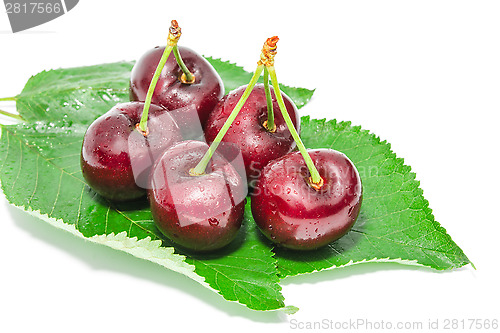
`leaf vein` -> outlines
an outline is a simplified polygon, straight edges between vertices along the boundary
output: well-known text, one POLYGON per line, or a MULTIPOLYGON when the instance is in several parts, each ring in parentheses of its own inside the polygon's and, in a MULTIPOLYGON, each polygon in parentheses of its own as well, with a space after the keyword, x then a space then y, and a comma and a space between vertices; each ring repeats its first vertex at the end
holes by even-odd
POLYGON ((85 186, 83 183, 79 202, 79 206, 78 210, 77 219, 75 225, 75 227, 78 231, 79 229, 79 223, 81 214, 81 210, 83 199, 83 195, 85 187, 85 186))
POLYGON ((10 136, 8 132, 6 132, 7 134, 7 147, 5 156, 3 160, 2 161, 2 166, 0 168, 0 172, 2 171, 5 165, 8 160, 8 156, 10 151, 10 136))
POLYGON ((58 201, 58 200, 60 193, 62 180, 63 172, 61 169, 61 171, 58 184, 58 189, 56 195, 55 200, 52 207, 51 211, 49 215, 51 216, 52 215, 58 201))
POLYGON ((16 177, 12 184, 11 191, 14 190, 16 184, 21 172, 22 167, 23 153, 23 149, 21 141, 20 143, 20 150, 19 167, 18 172, 16 177))
POLYGON ((37 158, 35 163, 36 169, 35 175, 36 173, 35 179, 35 183, 33 191, 28 201, 28 205, 30 205, 38 187, 39 169, 39 155, 37 155, 37 158))

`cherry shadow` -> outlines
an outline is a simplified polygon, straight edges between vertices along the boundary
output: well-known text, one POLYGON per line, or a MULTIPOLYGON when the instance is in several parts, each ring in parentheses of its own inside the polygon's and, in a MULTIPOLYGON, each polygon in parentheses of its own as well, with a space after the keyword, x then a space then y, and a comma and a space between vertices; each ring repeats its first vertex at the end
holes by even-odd
POLYGON ((111 201, 105 198, 93 190, 89 186, 85 186, 85 193, 89 196, 98 204, 106 207, 111 206, 118 210, 126 212, 127 211, 141 210, 149 207, 149 203, 146 195, 140 198, 133 200, 123 202, 119 202, 111 201))
POLYGON ((284 274, 280 283, 284 286, 291 284, 312 284, 322 282, 348 278, 354 275, 373 274, 380 271, 395 271, 410 270, 436 274, 445 274, 460 270, 469 270, 468 265, 454 270, 438 270, 425 266, 414 264, 391 261, 385 262, 381 260, 376 262, 363 262, 336 267, 325 268, 312 274, 287 275, 287 261, 290 265, 297 264, 318 262, 318 268, 321 262, 328 261, 334 262, 335 258, 354 249, 364 238, 366 216, 362 210, 357 221, 349 233, 336 241, 315 250, 303 251, 289 249, 275 245, 261 233, 259 233, 260 240, 275 253, 275 258, 278 259, 278 269, 282 270, 284 274), (280 259, 284 261, 280 264, 280 259))
POLYGON ((334 257, 342 253, 347 252, 356 246, 362 237, 361 233, 350 231, 349 233, 340 239, 327 245, 317 249, 304 251, 289 249, 282 247, 275 247, 274 251, 277 257, 297 262, 312 262, 319 261, 334 257))
POLYGON ((351 231, 348 234, 336 241, 314 250, 296 250, 290 249, 274 244, 265 236, 259 232, 260 241, 270 248, 275 253, 275 257, 284 259, 295 262, 310 262, 321 261, 330 258, 332 258, 344 252, 346 252, 357 246, 362 237, 362 233, 351 231))
POLYGON ((207 252, 206 253, 200 252, 195 252, 179 245, 173 243, 169 240, 164 238, 163 243, 166 246, 172 246, 176 248, 176 253, 188 256, 190 258, 197 260, 214 260, 222 258, 235 252, 242 247, 245 242, 247 235, 248 225, 243 222, 241 227, 237 234, 236 238, 230 243, 219 250, 207 252))

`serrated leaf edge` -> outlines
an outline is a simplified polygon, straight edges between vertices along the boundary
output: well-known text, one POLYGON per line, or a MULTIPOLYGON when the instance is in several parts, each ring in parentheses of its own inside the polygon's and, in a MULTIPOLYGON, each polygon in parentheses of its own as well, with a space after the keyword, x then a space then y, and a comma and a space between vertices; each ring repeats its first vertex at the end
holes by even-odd
MULTIPOLYGON (((208 60, 209 59, 215 60, 232 66, 237 67, 241 69, 247 73, 252 75, 253 71, 249 71, 244 68, 244 66, 240 65, 237 63, 230 60, 226 60, 220 57, 215 57, 209 56, 202 54, 203 57, 208 60)), ((302 87, 293 86, 285 85, 289 88, 298 89, 302 89, 314 92, 317 89, 315 88, 311 88, 313 89, 302 87)))
POLYGON ((29 207, 19 206, 11 203, 11 205, 27 213, 32 216, 40 219, 59 229, 66 231, 77 237, 93 243, 100 244, 132 255, 137 258, 147 260, 184 275, 193 280, 222 297, 227 301, 243 305, 249 310, 261 312, 278 311, 282 311, 286 314, 294 314, 300 309, 292 305, 285 306, 281 308, 270 310, 258 310, 252 309, 240 302, 226 299, 219 291, 211 287, 205 280, 205 278, 195 273, 195 266, 185 262, 186 256, 174 253, 175 249, 172 247, 163 247, 161 240, 152 240, 149 236, 140 240, 136 237, 129 238, 125 232, 97 235, 90 237, 86 237, 71 224, 66 223, 62 220, 53 218, 29 207))
MULTIPOLYGON (((392 259, 388 257, 386 258, 378 258, 366 259, 359 261, 354 262, 352 260, 346 264, 342 265, 325 268, 304 273, 300 273, 292 275, 287 275, 280 280, 284 280, 290 277, 305 275, 314 273, 318 272, 327 271, 343 268, 360 264, 373 263, 395 263, 407 266, 412 266, 429 268, 435 270, 435 268, 429 265, 425 265, 418 262, 418 260, 411 260, 399 258, 392 259)), ((471 262, 464 266, 471 265, 475 270, 474 264, 471 262)))
MULTIPOLYGON (((370 136, 377 143, 386 145, 384 154, 392 159, 401 166, 408 168, 407 172, 411 175, 413 181, 417 182, 418 186, 422 192, 421 194, 423 197, 423 189, 420 188, 420 181, 416 178, 416 173, 411 170, 411 166, 405 164, 404 158, 398 157, 392 149, 391 145, 385 140, 382 141, 380 137, 369 130, 364 129, 360 126, 353 126, 351 121, 340 121, 336 119, 329 119, 323 118, 319 119, 313 118, 309 115, 301 117, 301 123, 317 121, 319 125, 324 126, 331 123, 335 127, 339 126, 339 131, 344 131, 348 130, 357 133, 370 136)), ((428 265, 419 263, 417 259, 413 260, 398 258, 389 258, 391 257, 379 258, 376 257, 371 259, 365 259, 355 262, 352 260, 345 264, 336 266, 334 265, 326 268, 316 269, 308 272, 291 274, 284 275, 280 275, 281 279, 283 280, 289 277, 336 269, 359 264, 368 263, 379 262, 396 263, 408 266, 412 266, 425 267, 438 270, 445 270, 428 265)), ((451 236, 441 224, 435 220, 432 210, 429 206, 429 202, 424 197, 425 207, 422 209, 433 218, 429 220, 437 231, 443 234, 448 241, 454 243, 451 236)), ((467 259, 468 263, 462 266, 463 267, 469 265, 475 269, 474 264, 463 254, 467 259)), ((456 254, 445 252, 454 255, 456 254)))
MULTIPOLYGON (((214 60, 236 67, 237 67, 249 74, 253 74, 253 71, 249 71, 244 68, 243 66, 239 65, 235 62, 233 62, 229 60, 223 60, 222 58, 218 57, 207 56, 202 54, 202 55, 207 61, 214 60)), ((308 88, 293 86, 285 85, 281 83, 280 82, 280 86, 283 87, 283 86, 287 88, 301 90, 311 91, 312 92, 310 97, 306 99, 304 103, 301 106, 297 105, 297 108, 300 109, 309 103, 316 90, 316 88, 308 88)))
POLYGON ((370 263, 395 263, 404 265, 408 266, 412 266, 425 267, 432 268, 432 267, 420 263, 416 260, 411 260, 399 258, 392 259, 389 257, 385 258, 378 258, 366 259, 359 261, 354 262, 353 260, 343 265, 333 266, 329 267, 304 273, 300 273, 291 275, 287 275, 281 278, 281 281, 291 277, 309 274, 318 272, 334 270, 339 268, 343 268, 356 265, 370 263))
POLYGON ((59 229, 64 230, 78 237, 91 242, 104 245, 130 254, 138 258, 147 260, 184 275, 190 278, 208 288, 215 291, 205 281, 205 279, 194 272, 195 266, 185 262, 185 256, 174 253, 174 248, 170 247, 163 247, 161 240, 152 240, 149 236, 140 240, 136 237, 129 238, 125 231, 115 234, 113 233, 86 237, 71 224, 66 223, 62 220, 53 218, 29 207, 19 206, 13 204, 13 206, 28 213, 29 214, 42 220, 59 229))

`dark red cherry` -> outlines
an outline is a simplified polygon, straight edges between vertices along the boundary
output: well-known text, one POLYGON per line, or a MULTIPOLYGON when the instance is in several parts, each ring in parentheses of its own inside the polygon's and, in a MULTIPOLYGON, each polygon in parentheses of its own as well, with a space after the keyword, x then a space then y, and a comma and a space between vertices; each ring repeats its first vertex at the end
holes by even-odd
POLYGON ((317 149, 308 151, 324 183, 319 190, 312 187, 309 179, 310 174, 302 156, 299 152, 292 152, 279 159, 268 164, 264 169, 252 197, 251 207, 253 216, 260 230, 273 242, 287 248, 303 250, 316 249, 338 239, 348 232, 355 222, 360 209, 362 198, 362 188, 359 175, 353 163, 343 154, 337 151, 328 149, 317 149))
MULTIPOLYGON (((272 88, 271 91, 276 128, 274 132, 269 131, 264 125, 268 117, 268 111, 264 85, 259 83, 254 88, 238 115, 235 119, 222 141, 236 144, 241 150, 249 183, 253 185, 254 181, 259 177, 262 169, 267 163, 288 153, 294 149, 296 145, 289 131, 281 113, 272 88)), ((211 114, 205 126, 205 138, 209 144, 213 141, 239 100, 247 86, 242 86, 231 92, 222 99, 211 114)), ((282 93, 286 108, 296 129, 300 134, 300 120, 296 106, 289 97, 282 93)))
POLYGON ((172 241, 189 249, 199 251, 208 251, 218 249, 230 243, 235 237, 240 227, 243 218, 247 186, 233 166, 219 154, 214 154, 204 174, 199 176, 190 176, 190 170, 195 167, 208 149, 208 145, 198 141, 185 141, 176 144, 166 150, 154 165, 151 175, 151 187, 148 194, 154 221, 159 230, 172 241))
MULTIPOLYGON (((182 71, 178 65, 173 54, 170 55, 161 73, 152 98, 152 103, 162 106, 172 111, 183 109, 181 113, 187 115, 183 118, 175 118, 181 128, 193 122, 191 108, 195 109, 194 115, 198 114, 202 126, 206 121, 209 114, 224 95, 224 85, 219 75, 210 63, 200 55, 190 49, 178 46, 179 52, 187 67, 195 77, 195 82, 191 84, 181 82, 182 71)), ((130 100, 135 101, 144 101, 153 75, 164 51, 165 47, 156 47, 143 55, 134 66, 131 73, 130 88, 130 100)))
POLYGON ((168 147, 182 139, 177 124, 165 109, 159 106, 151 105, 149 110, 148 131, 147 136, 135 128, 140 121, 144 103, 138 102, 131 102, 117 105, 93 122, 86 131, 83 142, 81 154, 81 167, 83 175, 89 186, 99 194, 109 199, 118 201, 133 200, 145 195, 148 182, 148 175, 156 157, 168 147))

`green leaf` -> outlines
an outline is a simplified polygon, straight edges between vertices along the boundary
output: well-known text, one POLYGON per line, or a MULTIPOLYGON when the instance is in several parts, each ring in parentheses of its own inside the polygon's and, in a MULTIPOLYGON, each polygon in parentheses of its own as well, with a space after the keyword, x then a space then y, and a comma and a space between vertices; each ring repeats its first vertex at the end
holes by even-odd
MULTIPOLYGON (((407 264, 425 265, 438 269, 449 269, 465 265, 470 261, 434 219, 417 181, 406 165, 391 152, 389 145, 368 132, 347 123, 302 118, 302 138, 309 148, 327 147, 339 150, 347 154, 359 169, 364 187, 364 200, 359 218, 352 231, 342 239, 318 251, 300 253, 273 248, 260 234, 252 217, 248 201, 242 229, 234 242, 221 251, 203 255, 188 253, 174 247, 156 228, 146 201, 123 205, 111 203, 91 191, 85 183, 80 170, 80 151, 83 136, 88 125, 115 104, 128 101, 128 80, 133 62, 116 63, 43 72, 31 78, 23 91, 17 98, 17 106, 26 123, 1 127, 0 148, 0 177, 2 188, 9 202, 54 225, 90 241, 103 244, 159 264, 183 274, 220 294, 228 300, 240 302, 252 309, 261 310, 282 309, 288 313, 296 311, 294 306, 285 307, 278 278, 356 263, 392 260, 407 264)), ((212 58, 208 58, 220 73, 228 91, 247 83, 251 75, 238 66, 212 58)), ((309 100, 314 91, 283 86, 284 91, 300 106, 309 100)))
POLYGON ((381 141, 378 137, 359 127, 353 127, 347 122, 342 122, 319 120, 302 117, 302 135, 303 143, 309 148, 331 148, 345 153, 356 166, 361 176, 363 188, 363 202, 359 217, 351 231, 339 240, 322 249, 311 252, 299 252, 280 249, 275 250, 281 277, 300 274, 369 261, 396 261, 404 264, 428 266, 439 270, 457 268, 471 263, 463 252, 434 218, 428 203, 424 198, 415 175, 407 165, 391 151, 390 144, 381 141))

